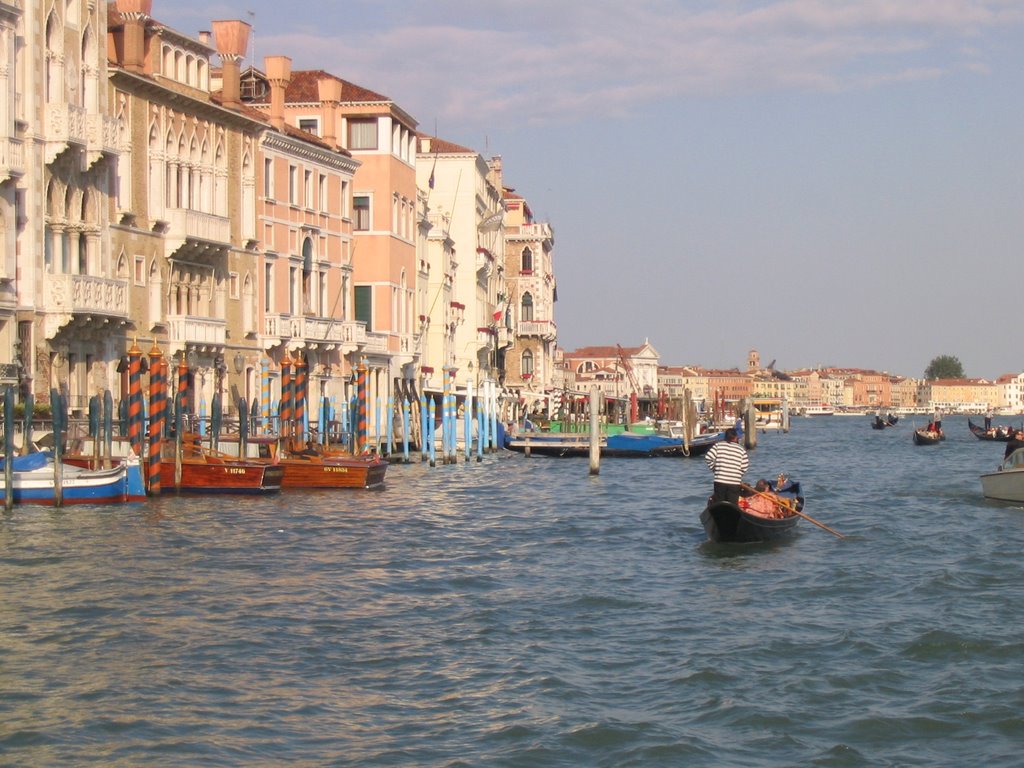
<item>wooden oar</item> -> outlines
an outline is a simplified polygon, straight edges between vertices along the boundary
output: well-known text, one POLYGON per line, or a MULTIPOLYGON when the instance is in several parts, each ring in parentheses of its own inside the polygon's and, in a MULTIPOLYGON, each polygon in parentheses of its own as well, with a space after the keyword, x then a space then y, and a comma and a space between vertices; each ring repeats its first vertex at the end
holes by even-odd
POLYGON ((831 533, 839 538, 845 538, 844 535, 796 509, 783 504, 779 499, 759 491, 745 483, 741 483, 741 487, 757 495, 763 496, 773 502, 779 507, 800 517, 831 533))

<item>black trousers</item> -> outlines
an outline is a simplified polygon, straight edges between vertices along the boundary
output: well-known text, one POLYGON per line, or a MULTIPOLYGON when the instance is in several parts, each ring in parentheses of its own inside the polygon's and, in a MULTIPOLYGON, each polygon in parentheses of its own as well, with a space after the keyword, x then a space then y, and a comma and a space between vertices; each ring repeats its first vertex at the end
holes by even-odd
POLYGON ((722 483, 718 482, 714 482, 713 501, 728 501, 738 505, 740 497, 740 485, 722 483))

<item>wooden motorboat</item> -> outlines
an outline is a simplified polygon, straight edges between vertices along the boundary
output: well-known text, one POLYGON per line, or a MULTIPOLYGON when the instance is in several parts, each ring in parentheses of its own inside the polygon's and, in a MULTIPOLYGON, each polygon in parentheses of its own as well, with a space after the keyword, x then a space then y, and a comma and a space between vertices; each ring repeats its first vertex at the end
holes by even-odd
POLYGON ((1009 441, 1014 432, 1013 428, 994 427, 987 430, 983 427, 975 424, 968 418, 968 427, 972 434, 980 440, 989 441, 1005 442, 1009 441))
MULTIPOLYGON (((161 447, 160 468, 160 494, 182 493, 193 494, 268 494, 280 491, 284 472, 283 468, 269 462, 248 461, 209 450, 202 446, 196 436, 188 435, 183 443, 180 464, 180 481, 176 482, 175 442, 171 440, 164 441, 161 447)), ((90 439, 81 441, 80 450, 65 456, 65 463, 81 467, 92 467, 97 460, 88 450, 90 439)), ((148 457, 141 461, 143 477, 150 478, 148 457)), ((115 456, 110 460, 117 466, 125 461, 124 456, 115 456)), ((122 440, 117 447, 126 448, 122 440)))
POLYGON ((292 444, 287 448, 281 447, 278 441, 256 438, 260 459, 247 458, 251 461, 258 461, 280 466, 284 471, 282 487, 288 489, 318 489, 373 488, 383 486, 389 462, 375 454, 355 455, 345 452, 329 450, 320 445, 309 443, 302 447, 292 444))

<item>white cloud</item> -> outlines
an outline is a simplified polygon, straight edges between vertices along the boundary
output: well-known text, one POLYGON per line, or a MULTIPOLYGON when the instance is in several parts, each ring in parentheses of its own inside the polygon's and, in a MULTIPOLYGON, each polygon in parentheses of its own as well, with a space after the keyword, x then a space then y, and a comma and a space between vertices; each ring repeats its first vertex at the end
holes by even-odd
POLYGON ((939 77, 953 69, 985 74, 990 66, 983 51, 985 32, 1024 24, 1024 9, 1006 0, 806 0, 708 2, 693 10, 694 4, 655 0, 625 4, 608 0, 554 3, 547 1, 469 3, 454 1, 432 4, 430 15, 409 13, 408 24, 342 37, 298 35, 262 36, 261 49, 291 54, 299 66, 317 66, 391 96, 424 122, 441 115, 446 122, 489 125, 505 120, 543 121, 585 119, 625 114, 654 102, 705 94, 785 89, 832 91, 881 87, 891 83, 939 77))

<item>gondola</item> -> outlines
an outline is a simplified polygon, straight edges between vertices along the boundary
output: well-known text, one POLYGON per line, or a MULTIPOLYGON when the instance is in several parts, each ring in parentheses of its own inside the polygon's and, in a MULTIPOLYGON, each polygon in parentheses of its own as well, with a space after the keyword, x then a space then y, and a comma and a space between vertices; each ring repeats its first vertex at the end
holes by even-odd
POLYGON ((946 438, 941 431, 931 431, 926 428, 914 429, 913 438, 915 445, 930 445, 937 444, 946 438))
MULTIPOLYGON (((800 519, 800 515, 792 514, 782 518, 767 518, 752 513, 729 501, 714 501, 712 496, 701 514, 700 519, 709 540, 718 543, 751 543, 770 542, 788 538, 793 534, 800 519)), ((799 483, 790 483, 782 493, 782 497, 794 501, 797 511, 802 510, 804 499, 799 494, 799 483)))
POLYGON ((876 416, 872 422, 872 428, 876 430, 883 430, 888 427, 894 427, 898 422, 900 417, 890 414, 884 419, 880 416, 876 416))
POLYGON ((1009 441, 1012 433, 1012 429, 996 428, 989 430, 975 424, 969 419, 968 426, 972 434, 980 440, 990 441, 1005 442, 1009 441))

